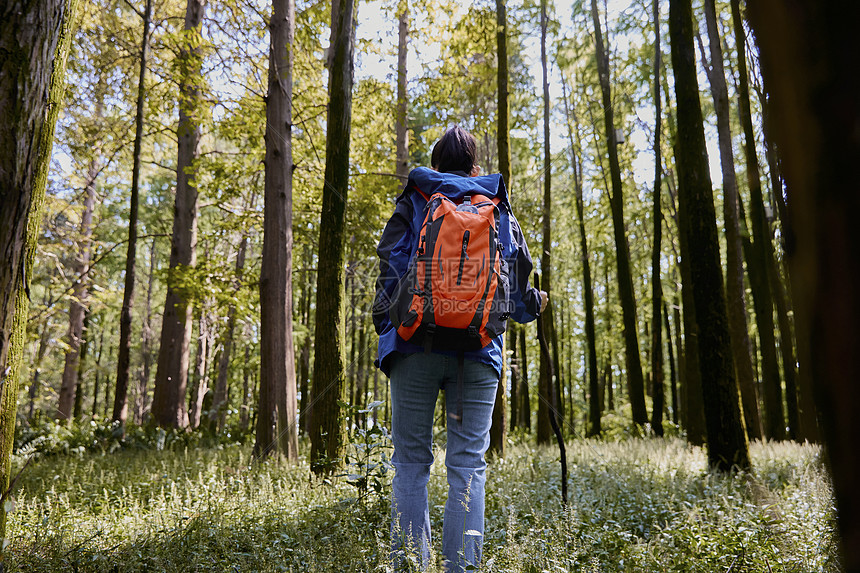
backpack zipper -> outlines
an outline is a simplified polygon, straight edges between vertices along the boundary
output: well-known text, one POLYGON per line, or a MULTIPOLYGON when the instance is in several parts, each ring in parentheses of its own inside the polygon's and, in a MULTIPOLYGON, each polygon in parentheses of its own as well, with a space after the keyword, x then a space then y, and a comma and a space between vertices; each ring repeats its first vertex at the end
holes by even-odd
POLYGON ((457 279, 456 285, 457 283, 458 287, 461 283, 465 260, 469 259, 468 258, 467 251, 470 234, 470 230, 465 230, 463 237, 462 246, 457 279))

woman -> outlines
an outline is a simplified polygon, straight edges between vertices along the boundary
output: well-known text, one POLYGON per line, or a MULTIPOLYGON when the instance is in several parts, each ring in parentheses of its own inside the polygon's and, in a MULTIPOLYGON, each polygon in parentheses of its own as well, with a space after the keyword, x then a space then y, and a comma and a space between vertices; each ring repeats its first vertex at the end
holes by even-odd
POLYGON ((450 571, 463 571, 466 565, 478 565, 481 561, 484 520, 485 459, 494 404, 502 368, 503 334, 498 334, 480 349, 460 352, 410 344, 400 337, 389 315, 398 282, 405 274, 416 251, 429 196, 439 192, 459 204, 476 194, 496 202, 499 211, 497 238, 510 273, 510 318, 522 323, 533 320, 546 306, 547 294, 528 285, 532 262, 520 228, 511 210, 501 175, 480 176, 480 167, 475 163, 476 148, 475 137, 457 126, 448 130, 434 146, 431 157, 432 169, 418 168, 411 172, 407 185, 397 199, 395 211, 384 230, 377 251, 381 262, 372 317, 379 337, 377 365, 390 378, 395 475, 393 481, 392 520, 392 559, 398 568, 407 552, 416 553, 422 569, 429 566, 431 536, 427 486, 433 461, 432 442, 433 416, 439 389, 450 388, 459 377, 458 392, 445 391, 446 407, 450 419, 447 424, 446 468, 449 488, 444 517, 442 552, 450 571))

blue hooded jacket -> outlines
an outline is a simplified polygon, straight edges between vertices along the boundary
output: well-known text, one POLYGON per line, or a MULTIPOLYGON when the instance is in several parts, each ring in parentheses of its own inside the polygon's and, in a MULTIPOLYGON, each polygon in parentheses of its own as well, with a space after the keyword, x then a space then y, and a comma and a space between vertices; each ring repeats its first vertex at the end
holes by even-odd
MULTIPOLYGON (((503 248, 502 252, 511 270, 510 299, 516 307, 510 318, 523 324, 535 319, 540 311, 540 294, 528 281, 533 264, 520 227, 512 212, 502 177, 498 174, 468 178, 464 172, 441 173, 425 167, 419 167, 411 171, 406 187, 397 198, 395 210, 384 230, 377 249, 379 260, 379 273, 372 313, 374 325, 379 338, 377 359, 374 364, 390 376, 390 356, 393 351, 408 354, 424 351, 423 347, 407 343, 399 337, 389 318, 389 308, 397 283, 406 272, 410 260, 417 248, 417 241, 424 218, 425 198, 439 192, 459 203, 466 194, 479 193, 490 198, 500 198, 499 241, 503 248)), ((464 353, 465 358, 490 365, 501 375, 503 338, 499 336, 481 350, 464 353)), ((455 355, 457 353, 433 350, 441 354, 455 355)))

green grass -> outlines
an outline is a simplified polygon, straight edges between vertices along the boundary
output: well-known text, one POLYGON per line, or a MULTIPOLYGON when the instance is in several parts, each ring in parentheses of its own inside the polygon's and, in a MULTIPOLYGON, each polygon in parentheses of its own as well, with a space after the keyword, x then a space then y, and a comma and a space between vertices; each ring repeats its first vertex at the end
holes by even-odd
MULTIPOLYGON (((561 511, 557 451, 514 445, 505 460, 494 462, 488 473, 484 571, 787 572, 839 571, 834 544, 834 514, 831 488, 816 446, 790 444, 753 445, 754 470, 751 475, 729 477, 707 473, 705 453, 678 440, 634 439, 618 442, 576 441, 568 444, 571 501, 568 511, 561 511)), ((277 463, 251 464, 249 447, 235 446, 177 451, 139 451, 47 457, 29 466, 19 481, 14 511, 10 513, 8 571, 385 571, 388 548, 388 488, 356 501, 357 490, 343 478, 330 483, 311 479, 305 459, 297 467, 277 463)), ((446 484, 441 456, 437 456, 429 487, 435 548, 438 552, 446 484)))

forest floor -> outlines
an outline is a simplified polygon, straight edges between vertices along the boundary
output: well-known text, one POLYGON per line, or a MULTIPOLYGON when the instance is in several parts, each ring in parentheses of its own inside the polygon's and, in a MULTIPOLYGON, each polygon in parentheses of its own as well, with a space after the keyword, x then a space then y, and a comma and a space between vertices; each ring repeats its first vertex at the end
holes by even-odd
MULTIPOLYGON (((53 456, 28 465, 16 487, 15 506, 9 518, 6 571, 177 571, 385 571, 387 567, 390 472, 382 476, 385 448, 378 442, 356 450, 349 472, 367 473, 369 486, 360 497, 356 475, 326 480, 311 479, 306 459, 294 466, 276 462, 252 463, 250 447, 242 445, 53 456)), ((631 439, 615 442, 579 440, 568 443, 570 503, 566 512, 561 507, 557 449, 515 445, 488 469, 484 571, 691 572, 830 572, 839 570, 834 542, 835 526, 832 491, 818 446, 753 443, 753 471, 746 476, 724 476, 707 472, 705 452, 675 439, 631 439)), ((442 454, 431 472, 430 493, 434 549, 438 552, 446 484, 442 454)))

